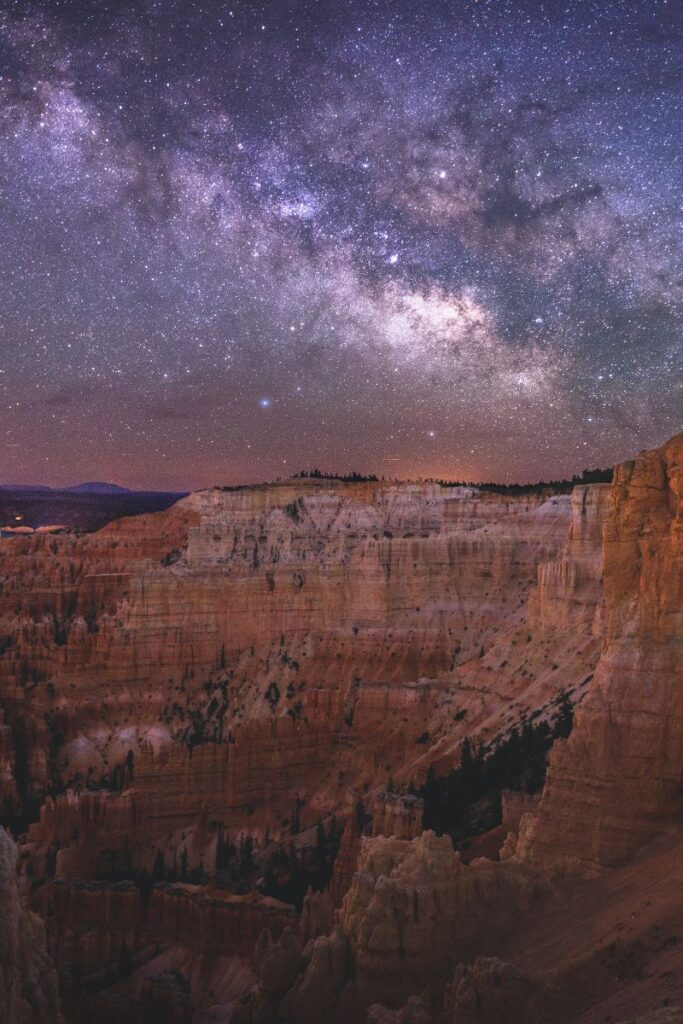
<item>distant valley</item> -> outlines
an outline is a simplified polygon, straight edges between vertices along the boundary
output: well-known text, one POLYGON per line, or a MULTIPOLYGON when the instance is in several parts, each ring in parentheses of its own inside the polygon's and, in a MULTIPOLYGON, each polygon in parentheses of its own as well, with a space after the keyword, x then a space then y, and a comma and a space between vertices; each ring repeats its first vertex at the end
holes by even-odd
POLYGON ((0 530, 4 534, 21 527, 34 529, 57 525, 72 530, 87 532, 99 529, 116 518, 162 511, 184 496, 182 492, 134 491, 112 483, 88 482, 61 489, 37 485, 0 484, 0 530))

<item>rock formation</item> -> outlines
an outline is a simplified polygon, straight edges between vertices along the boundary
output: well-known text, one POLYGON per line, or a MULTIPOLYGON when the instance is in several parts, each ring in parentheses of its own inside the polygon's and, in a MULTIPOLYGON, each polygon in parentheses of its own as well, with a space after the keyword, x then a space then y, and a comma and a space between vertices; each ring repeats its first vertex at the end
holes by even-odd
POLYGON ((38 916, 25 909, 19 895, 16 874, 16 848, 6 831, 0 827, 0 1019, 6 1024, 61 1024, 57 976, 52 962, 47 953, 44 924, 38 916))
POLYGON ((503 1020, 508 1024, 526 1024, 529 1020, 539 1024, 551 1024, 561 1013, 554 1004, 553 996, 513 965, 495 958, 477 958, 472 966, 459 965, 456 970, 446 1011, 450 1024, 497 1024, 503 1020))
MULTIPOLYGON (((252 836, 278 838, 296 803, 302 829, 345 804, 349 787, 380 792, 392 773, 398 783, 419 782, 431 761, 447 768, 457 762, 464 734, 491 737, 543 705, 565 684, 579 697, 597 656, 594 616, 581 613, 571 634, 555 628, 538 597, 537 575, 552 559, 572 560, 566 539, 573 513, 567 496, 512 499, 431 485, 342 485, 327 481, 305 481, 268 487, 199 493, 160 514, 115 522, 94 535, 15 539, 0 548, 1 617, 0 702, 6 720, 0 738, 6 808, 23 816, 52 790, 28 836, 34 871, 55 859, 58 877, 101 877, 113 858, 150 871, 159 849, 170 863, 185 850, 190 869, 214 863, 219 823, 231 836, 247 823, 252 836)), ((599 546, 595 540, 592 579, 599 573, 599 546)), ((578 553, 584 565, 590 561, 585 542, 578 553)))
POLYGON ((356 875, 339 914, 340 929, 348 941, 353 958, 355 982, 365 1003, 377 998, 389 1006, 401 1005, 407 997, 431 984, 444 986, 459 961, 468 961, 477 953, 495 949, 524 906, 529 905, 534 895, 534 883, 521 871, 484 859, 464 867, 449 839, 426 832, 410 842, 382 838, 363 842, 356 875))
MULTIPOLYGON (((233 1018, 254 1024, 428 1024, 492 1024, 500 1013, 556 1024, 597 1024, 592 1009, 602 999, 615 1020, 628 1018, 624 982, 635 1011, 656 1009, 654 976, 672 1006, 683 999, 676 982, 675 902, 643 882, 649 871, 677 878, 683 775, 681 496, 683 491, 683 436, 618 468, 613 485, 580 486, 570 495, 507 496, 428 484, 355 483, 315 480, 201 492, 158 514, 114 522, 96 534, 17 537, 0 544, 0 791, 4 818, 21 838, 10 905, 19 907, 16 884, 47 923, 49 948, 59 965, 68 1021, 162 1018, 183 1024, 233 1018), (555 742, 543 796, 500 792, 495 828, 454 850, 450 838, 422 831, 423 802, 414 795, 431 766, 438 775, 459 765, 466 736, 472 749, 492 750, 526 724, 550 721, 558 691, 567 691, 577 711, 570 738, 555 742), (567 907, 567 926, 557 935, 559 907, 567 907), (578 925, 595 908, 592 933, 578 925)), ((19 964, 16 941, 8 960, 19 964)))
POLYGON ((392 836, 399 839, 410 839, 422 833, 423 801, 411 794, 394 793, 386 790, 377 794, 373 804, 372 823, 373 835, 392 836))
POLYGON ((683 813, 683 579, 683 436, 679 435, 660 450, 641 453, 635 460, 617 467, 604 534, 605 591, 607 610, 604 646, 588 696, 577 713, 576 727, 568 741, 555 747, 539 813, 524 820, 518 850, 520 858, 545 870, 590 874, 623 861, 683 813))

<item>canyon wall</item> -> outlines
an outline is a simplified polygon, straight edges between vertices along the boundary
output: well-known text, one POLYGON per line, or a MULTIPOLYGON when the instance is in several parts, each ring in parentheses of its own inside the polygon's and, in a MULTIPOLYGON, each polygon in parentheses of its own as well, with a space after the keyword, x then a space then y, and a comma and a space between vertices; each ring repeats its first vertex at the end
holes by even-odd
MULTIPOLYGON (((70 1021, 92 1014, 136 1013, 143 1000, 183 1022, 208 1009, 208 988, 197 972, 200 963, 219 991, 218 969, 235 977, 221 988, 231 1005, 254 983, 248 964, 259 932, 266 927, 272 946, 260 944, 262 961, 297 963, 275 996, 269 967, 244 1013, 283 1012, 286 1020, 312 1019, 306 1006, 362 1022, 373 999, 395 1007, 431 980, 443 987, 460 960, 498 955, 519 916, 535 905, 544 886, 536 875, 528 813, 519 838, 506 842, 504 863, 452 852, 450 841, 422 831, 422 805, 404 790, 459 764, 463 740, 492 745, 526 721, 550 720, 561 688, 579 705, 590 690, 605 628, 601 536, 610 501, 609 486, 578 487, 572 495, 505 496, 434 485, 294 481, 263 487, 200 492, 161 514, 120 521, 93 535, 15 539, 0 547, 0 777, 6 812, 24 832, 19 863, 19 882, 49 923, 49 946, 61 965, 70 1021), (345 827, 328 888, 306 895, 301 915, 269 897, 239 894, 221 875, 221 849, 253 841, 253 879, 262 884, 272 851, 308 850, 335 820, 345 827), (195 884, 177 882, 181 863, 195 884)), ((480 849, 493 856, 530 802, 512 795, 504 800, 504 822, 480 849)))
POLYGON ((660 450, 645 452, 632 461, 617 467, 604 534, 604 584, 607 614, 603 649, 588 696, 577 712, 576 725, 568 741, 555 746, 546 785, 538 813, 524 819, 519 845, 519 857, 544 870, 589 874, 623 861, 683 814, 683 436, 679 435, 660 450))
POLYGON ((94 535, 16 539, 0 547, 0 703, 5 715, 1 746, 5 805, 62 790, 108 786, 127 790, 106 800, 106 814, 95 830, 148 832, 147 860, 164 836, 204 815, 239 830, 250 807, 254 833, 276 832, 298 798, 304 825, 342 804, 350 787, 383 787, 388 776, 419 783, 430 763, 455 764, 466 733, 492 737, 546 703, 564 686, 580 694, 598 655, 599 543, 566 536, 575 516, 568 496, 511 498, 435 486, 296 481, 287 484, 195 494, 164 513, 111 524, 94 535), (555 580, 548 582, 558 558, 568 569, 555 580), (134 773, 119 774, 129 757, 134 759, 134 773))
MULTIPOLYGON (((617 469, 613 488, 575 488, 566 545, 538 567, 538 584, 527 601, 527 623, 557 648, 559 634, 567 630, 602 639, 597 669, 580 683, 575 725, 569 739, 555 742, 541 802, 513 794, 504 796, 503 828, 512 828, 498 859, 478 858, 465 865, 448 840, 426 832, 409 841, 383 837, 383 825, 398 832, 407 816, 400 797, 377 796, 373 838, 360 839, 356 871, 328 935, 320 935, 304 949, 296 978, 275 1002, 264 1002, 261 981, 238 1020, 307 1024, 319 1018, 354 1024, 367 1020, 376 1024, 497 1024, 498 1020, 584 1023, 627 1018, 627 1010, 649 1011, 683 999, 678 928, 681 906, 678 884, 683 838, 683 706, 681 702, 683 631, 681 516, 683 492, 683 435, 617 469), (604 536, 604 602, 602 597, 600 540, 604 536)), ((492 663, 495 646, 484 654, 479 670, 492 663)), ((661 1013, 675 1020, 681 1011, 674 1007, 661 1013)))

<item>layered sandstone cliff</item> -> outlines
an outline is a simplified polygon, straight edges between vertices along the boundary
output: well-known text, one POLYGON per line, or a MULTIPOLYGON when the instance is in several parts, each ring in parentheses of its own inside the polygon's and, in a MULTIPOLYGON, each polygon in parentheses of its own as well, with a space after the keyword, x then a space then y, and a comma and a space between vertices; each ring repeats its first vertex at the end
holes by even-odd
MULTIPOLYGON (((296 481, 265 487, 201 492, 163 514, 115 523, 93 536, 16 539, 0 548, 0 754, 7 813, 28 824, 19 865, 21 883, 49 921, 49 943, 64 970, 70 1020, 138 1014, 141 1004, 173 1021, 228 1019, 246 991, 239 1019, 262 1023, 376 1020, 494 1023, 500 1006, 511 1001, 556 1024, 589 1011, 594 976, 607 991, 621 920, 604 917, 604 947, 581 954, 582 935, 550 940, 559 905, 557 876, 593 875, 624 861, 678 820, 683 772, 683 713, 679 706, 681 615, 680 522, 682 438, 617 470, 614 486, 576 487, 573 494, 511 498, 437 486, 296 481), (405 790, 422 782, 430 765, 443 772, 459 764, 464 737, 492 746, 525 721, 549 719, 560 688, 579 706, 569 742, 557 741, 541 805, 525 795, 505 795, 502 824, 458 855, 449 839, 422 832, 422 806, 405 790), (222 848, 254 843, 249 886, 262 888, 272 852, 305 855, 332 821, 346 825, 324 892, 308 892, 301 914, 265 896, 243 894, 221 876, 222 848), (537 962, 522 962, 521 935, 537 962), (195 884, 177 881, 181 862, 195 884), (84 991, 68 988, 75 968, 84 991), (557 998, 576 1016, 558 1013, 557 998), (175 883, 153 883, 172 871, 175 883)), ((633 939, 659 968, 659 943, 674 941, 661 923, 663 939, 641 930, 633 939)))
POLYGON ((604 647, 588 697, 579 710, 572 737, 553 751, 548 779, 538 813, 524 820, 518 848, 519 858, 544 870, 589 874, 624 860, 660 831, 680 819, 683 806, 683 438, 681 434, 659 450, 641 453, 636 459, 617 467, 604 534, 604 584, 607 610, 604 647))
MULTIPOLYGON (((319 1012, 328 1020, 354 1022, 368 1020, 377 1024, 496 1023, 502 1019, 591 1024, 608 1019, 626 1019, 629 1008, 644 1012, 662 1005, 661 1015, 675 1020, 681 1011, 667 1004, 682 1001, 680 941, 676 924, 682 908, 678 885, 683 837, 680 809, 683 772, 680 701, 682 625, 681 504, 683 485, 683 436, 658 451, 645 453, 617 470, 613 488, 575 491, 567 544, 538 569, 538 586, 529 599, 527 620, 549 638, 567 630, 604 638, 599 665, 579 686, 589 691, 569 741, 559 741, 553 750, 549 777, 539 806, 513 795, 506 798, 506 819, 512 828, 523 813, 519 839, 509 836, 503 861, 479 859, 464 865, 447 841, 427 833, 409 842, 382 837, 382 823, 393 800, 376 799, 378 837, 361 840, 356 873, 331 931, 304 949, 298 976, 262 1020, 308 1022, 319 1012), (601 597, 599 540, 605 523, 605 605, 601 597), (610 867, 613 872, 589 882, 557 882, 557 876, 593 876, 610 867)), ((258 988, 239 1019, 257 1020, 258 988)))
POLYGON ((3 785, 8 807, 70 784, 74 790, 124 786, 124 793, 56 797, 30 835, 35 847, 57 846, 60 873, 97 875, 100 850, 127 845, 135 865, 149 867, 159 848, 171 854, 183 830, 198 827, 202 833, 189 851, 195 863, 211 861, 217 820, 233 833, 248 824, 253 835, 278 835, 296 800, 303 827, 344 804, 349 787, 383 789, 390 774, 403 784, 422 779, 430 762, 453 765, 464 735, 494 736, 552 699, 562 685, 580 695, 597 657, 600 588, 579 586, 576 580, 599 579, 598 528, 579 541, 568 496, 508 498, 434 486, 297 481, 291 484, 195 494, 165 513, 116 522, 93 536, 16 539, 0 548, 2 654, 0 658, 0 703, 5 711, 3 785), (566 614, 550 616, 545 577, 557 559, 572 566, 575 553, 583 569, 567 570, 566 614))

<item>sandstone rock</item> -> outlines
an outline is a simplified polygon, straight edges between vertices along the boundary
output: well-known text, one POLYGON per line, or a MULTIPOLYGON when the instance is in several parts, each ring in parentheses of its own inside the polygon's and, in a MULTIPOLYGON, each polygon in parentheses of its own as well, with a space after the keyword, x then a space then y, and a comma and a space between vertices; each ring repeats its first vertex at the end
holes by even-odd
POLYGON ((16 880, 16 848, 6 831, 0 827, 0 1017, 4 1024, 61 1024, 57 978, 54 966, 46 951, 45 931, 42 921, 36 915, 25 910, 20 901, 16 880))
POLYGON ((532 616, 544 630, 575 628, 579 625, 588 626, 595 635, 601 635, 604 615, 602 588, 602 535, 610 504, 610 484, 593 484, 576 486, 571 494, 571 515, 569 533, 566 544, 555 559, 540 565, 538 571, 538 588, 531 601, 532 616))
MULTIPOLYGON (((364 793, 378 838, 367 842, 347 823, 329 891, 307 898, 299 933, 309 944, 304 965, 284 994, 268 967, 248 1010, 253 1021, 364 1020, 367 1003, 378 998, 394 1009, 434 977, 445 985, 457 961, 492 952, 535 887, 519 864, 460 863, 444 841, 419 835, 420 802, 380 796, 390 775, 403 784, 423 779, 430 764, 446 770, 456 764, 464 735, 490 740, 532 712, 544 714, 561 685, 582 697, 597 659, 602 625, 600 530, 604 493, 588 488, 576 496, 513 498, 429 485, 343 485, 328 481, 299 481, 235 491, 211 490, 190 497, 165 513, 115 523, 93 535, 16 539, 0 547, 0 631, 12 641, 0 652, 0 782, 7 806, 15 809, 66 785, 66 792, 48 797, 22 848, 22 864, 41 908, 50 918, 50 943, 60 962, 96 971, 116 961, 123 942, 132 950, 163 941, 178 943, 195 960, 250 954, 260 930, 270 927, 275 940, 258 954, 294 974, 294 958, 278 947, 277 936, 296 921, 289 910, 192 886, 155 889, 145 907, 133 885, 77 881, 111 877, 110 867, 151 871, 159 852, 169 866, 181 856, 213 876, 219 838, 247 832, 258 840, 309 842, 317 822, 342 813, 349 792, 364 793)), ((165 999, 159 986, 147 986, 157 1001, 165 999)))
POLYGON ((262 991, 276 999, 283 996, 293 985, 299 974, 303 971, 305 963, 298 943, 290 928, 285 928, 279 940, 275 943, 269 930, 262 932, 256 945, 254 957, 256 972, 262 991))
MULTIPOLYGON (((433 716, 433 703, 446 688, 433 678, 479 654, 479 648, 526 599, 535 586, 538 566, 559 552, 565 540, 570 508, 565 500, 511 500, 425 485, 342 486, 322 481, 194 495, 164 513, 116 522, 93 535, 20 539, 0 549, 0 622, 11 642, 0 658, 0 701, 12 736, 26 722, 30 783, 38 794, 49 784, 46 750, 57 747, 62 780, 96 780, 149 741, 157 751, 201 719, 213 739, 236 735, 242 765, 234 801, 270 800, 299 785, 306 776, 288 772, 287 752, 271 783, 256 756, 263 735, 241 736, 243 723, 271 718, 273 710, 263 696, 274 678, 279 690, 276 718, 290 711, 307 727, 299 730, 291 752, 310 742, 317 750, 307 776, 319 788, 331 785, 330 761, 350 743, 359 748, 374 734, 373 759, 360 778, 387 774, 386 763, 415 759, 415 736, 429 731, 431 717, 443 732, 444 714, 433 716), (325 724, 325 743, 314 726, 325 724)), ((6 739, 4 757, 7 800, 14 800, 13 753, 6 739)), ((501 714, 493 701, 488 714, 501 714)))
POLYGON ((354 812, 347 819, 333 870, 333 875, 329 889, 330 902, 334 908, 339 908, 355 874, 361 840, 359 824, 354 812))
MULTIPOLYGON (((334 905, 331 891, 334 878, 329 889, 319 892, 309 889, 304 899, 301 914, 299 929, 299 935, 301 943, 304 947, 311 940, 323 934, 327 934, 332 931, 334 923, 334 905)), ((339 857, 339 853, 335 865, 335 872, 339 857)))
POLYGON ((421 833, 423 812, 424 808, 423 801, 412 795, 395 793, 384 790, 377 795, 372 807, 372 831, 374 836, 382 835, 387 836, 392 836, 399 839, 411 839, 421 833))
POLYGON ((592 874, 623 860, 683 813, 683 699, 681 649, 683 634, 683 435, 679 435, 659 450, 644 452, 633 461, 617 467, 611 494, 611 507, 604 534, 606 632, 603 650, 588 697, 577 712, 574 730, 566 743, 556 744, 552 754, 548 778, 538 812, 523 819, 517 855, 538 868, 567 873, 592 874))
POLYGON ((175 972, 169 971, 158 975, 145 977, 140 999, 141 1019, 145 1021, 158 1022, 165 1024, 192 1024, 192 1003, 190 990, 184 979, 175 972))
POLYGON ((430 1008, 420 996, 412 996, 402 1009, 394 1011, 389 1010, 376 1003, 368 1009, 367 1024, 433 1024, 433 1019, 430 1008))
POLYGON ((329 937, 323 936, 313 941, 307 953, 308 961, 305 971, 282 1001, 280 1010, 283 1020, 293 1024, 318 1024, 322 1021, 333 1022, 342 1018, 337 1013, 338 1002, 349 979, 349 954, 348 945, 344 937, 336 933, 329 937))
POLYGON ((202 887, 182 884, 157 886, 145 899, 133 882, 108 883, 75 881, 70 883, 56 882, 41 889, 38 906, 48 923, 49 946, 54 959, 61 964, 77 963, 84 972, 92 972, 117 962, 124 944, 129 950, 162 943, 181 945, 198 957, 212 958, 220 955, 251 956, 259 935, 267 928, 276 939, 286 927, 296 926, 297 920, 293 908, 256 894, 237 896, 225 891, 205 892, 202 887))
POLYGON ((390 1008, 399 1006, 411 995, 429 985, 445 985, 457 962, 495 948, 514 923, 515 916, 534 899, 534 883, 515 868, 482 859, 463 866, 449 839, 426 832, 410 842, 381 838, 363 841, 357 872, 339 915, 340 926, 350 945, 359 992, 367 1002, 380 1001, 390 1008))
POLYGON ((551 1006, 550 997, 534 982, 513 965, 495 958, 478 958, 472 966, 459 965, 455 973, 447 1015, 450 1024, 499 1024, 503 1021, 507 1024, 527 1024, 530 1020, 536 1024, 552 1024, 558 1020, 557 1010, 551 1006))

